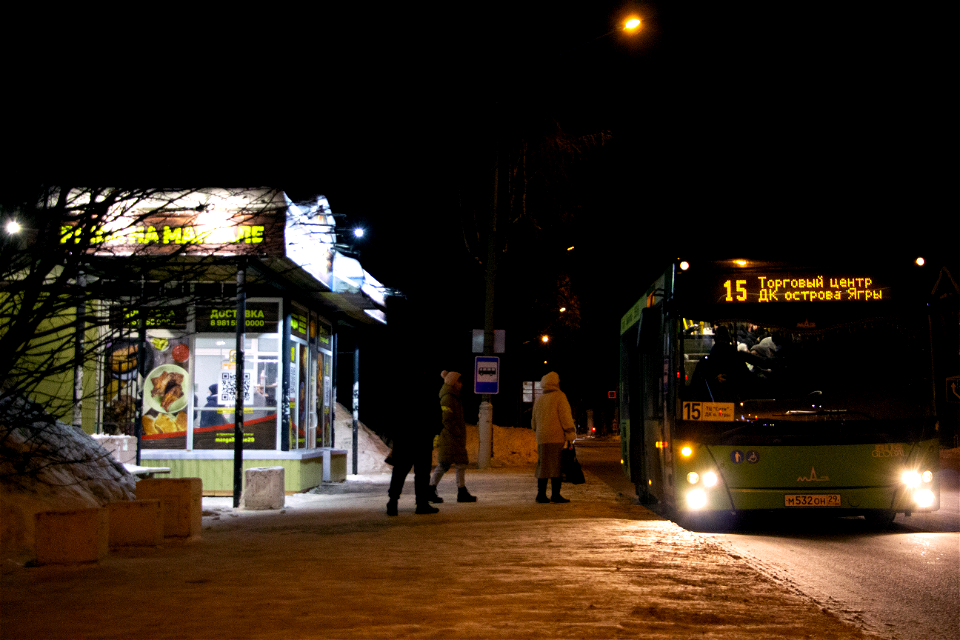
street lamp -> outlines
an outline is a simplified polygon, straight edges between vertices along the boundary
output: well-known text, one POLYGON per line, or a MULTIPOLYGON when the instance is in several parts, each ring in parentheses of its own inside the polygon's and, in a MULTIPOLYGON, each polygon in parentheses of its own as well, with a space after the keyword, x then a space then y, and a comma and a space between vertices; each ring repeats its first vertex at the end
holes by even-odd
MULTIPOLYGON (((496 277, 497 249, 497 231, 498 203, 503 203, 500 192, 503 188, 509 195, 509 182, 501 179, 501 171, 505 171, 505 166, 501 166, 503 149, 498 141, 494 141, 494 163, 492 175, 493 184, 487 240, 487 258, 484 264, 485 295, 484 302, 484 329, 483 352, 484 356, 492 356, 494 349, 494 288, 496 277)), ((491 394, 483 394, 479 409, 478 422, 478 451, 477 464, 480 469, 488 468, 492 450, 492 411, 491 394)), ((597 41, 619 31, 634 32, 640 29, 641 22, 639 18, 633 17, 611 30, 593 39, 581 43, 581 47, 588 46, 597 41)), ((569 246, 566 251, 572 251, 575 246, 569 246)), ((545 336, 545 344, 549 338, 545 336)))
POLYGON ((596 38, 590 42, 594 42, 618 32, 625 32, 632 33, 640 30, 642 23, 639 17, 632 17, 624 22, 621 26, 616 27, 610 31, 596 38))

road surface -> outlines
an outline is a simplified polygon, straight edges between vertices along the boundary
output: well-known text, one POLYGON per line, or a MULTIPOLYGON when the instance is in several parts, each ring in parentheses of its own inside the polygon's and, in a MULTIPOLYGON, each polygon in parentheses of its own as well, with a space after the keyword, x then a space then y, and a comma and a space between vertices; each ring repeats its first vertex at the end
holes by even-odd
MULTIPOLYGON (((897 640, 960 639, 960 492, 957 471, 941 470, 941 507, 938 512, 909 516, 899 515, 889 529, 879 531, 860 518, 837 518, 811 521, 801 516, 753 518, 739 521, 721 531, 703 532, 729 548, 733 554, 749 559, 759 570, 796 589, 840 617, 855 624, 869 634, 897 640)), ((582 463, 622 493, 635 495, 632 485, 620 474, 614 450, 620 450, 618 441, 588 440, 577 441, 582 463)))

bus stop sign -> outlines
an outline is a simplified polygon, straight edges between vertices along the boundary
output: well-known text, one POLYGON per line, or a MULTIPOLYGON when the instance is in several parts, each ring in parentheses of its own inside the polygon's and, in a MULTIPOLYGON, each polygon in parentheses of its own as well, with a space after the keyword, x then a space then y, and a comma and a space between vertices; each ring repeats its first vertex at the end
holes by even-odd
POLYGON ((475 360, 475 393, 480 394, 497 394, 499 383, 499 357, 483 356, 477 356, 475 360))

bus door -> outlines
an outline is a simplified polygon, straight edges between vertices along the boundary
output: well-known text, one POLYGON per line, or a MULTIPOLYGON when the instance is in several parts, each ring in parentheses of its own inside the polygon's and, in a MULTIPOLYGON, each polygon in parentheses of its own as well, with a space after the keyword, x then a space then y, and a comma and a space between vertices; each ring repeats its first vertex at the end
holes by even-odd
POLYGON ((662 501, 667 498, 665 479, 669 468, 666 450, 670 444, 664 429, 664 390, 669 376, 664 359, 664 344, 663 339, 661 305, 642 309, 638 345, 639 366, 642 383, 640 410, 638 417, 642 419, 643 431, 641 472, 641 481, 650 495, 662 501))

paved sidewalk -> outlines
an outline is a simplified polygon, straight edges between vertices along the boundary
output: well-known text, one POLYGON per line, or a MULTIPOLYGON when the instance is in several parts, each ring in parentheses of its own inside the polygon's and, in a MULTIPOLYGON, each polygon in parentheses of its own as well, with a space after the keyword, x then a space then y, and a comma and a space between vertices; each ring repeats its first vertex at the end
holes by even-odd
POLYGON ((0 637, 20 640, 58 638, 623 638, 866 638, 783 584, 778 584, 708 539, 656 516, 587 468, 587 484, 563 487, 570 504, 536 504, 532 467, 467 471, 468 488, 480 499, 476 504, 457 504, 453 473, 440 482, 441 513, 415 516, 410 475, 397 518, 385 516, 387 476, 359 477, 317 493, 288 496, 285 510, 265 512, 233 511, 230 498, 204 498, 203 536, 197 541, 113 553, 96 565, 73 567, 5 567, 0 598, 0 637))

